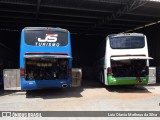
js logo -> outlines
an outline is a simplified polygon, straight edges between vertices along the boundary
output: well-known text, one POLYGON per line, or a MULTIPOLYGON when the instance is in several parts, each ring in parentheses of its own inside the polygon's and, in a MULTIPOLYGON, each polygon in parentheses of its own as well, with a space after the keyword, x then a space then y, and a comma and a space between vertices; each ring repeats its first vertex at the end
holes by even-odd
POLYGON ((38 37, 38 42, 56 42, 57 40, 58 34, 46 34, 46 35, 45 39, 39 38, 38 37))

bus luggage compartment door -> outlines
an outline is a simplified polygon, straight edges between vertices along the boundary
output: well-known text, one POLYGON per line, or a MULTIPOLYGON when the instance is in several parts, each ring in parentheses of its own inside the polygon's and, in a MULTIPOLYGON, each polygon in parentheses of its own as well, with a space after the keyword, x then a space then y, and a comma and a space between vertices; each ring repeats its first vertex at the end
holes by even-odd
POLYGON ((21 90, 20 81, 20 69, 4 69, 3 72, 4 88, 4 90, 21 90))
POLYGON ((79 68, 72 68, 72 87, 77 87, 81 86, 82 78, 82 70, 79 68))
POLYGON ((156 84, 156 68, 154 67, 149 67, 149 79, 148 84, 156 84))

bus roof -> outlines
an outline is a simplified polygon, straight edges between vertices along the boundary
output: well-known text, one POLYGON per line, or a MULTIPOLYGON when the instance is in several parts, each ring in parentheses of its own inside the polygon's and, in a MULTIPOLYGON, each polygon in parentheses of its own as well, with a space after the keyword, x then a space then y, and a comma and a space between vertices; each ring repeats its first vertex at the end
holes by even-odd
POLYGON ((144 34, 140 33, 120 33, 118 34, 113 34, 106 36, 109 37, 116 37, 129 36, 146 36, 144 34))
POLYGON ((53 30, 58 31, 62 31, 67 32, 69 30, 65 29, 64 29, 57 27, 53 28, 55 27, 25 27, 24 30, 51 30, 55 31, 53 30))

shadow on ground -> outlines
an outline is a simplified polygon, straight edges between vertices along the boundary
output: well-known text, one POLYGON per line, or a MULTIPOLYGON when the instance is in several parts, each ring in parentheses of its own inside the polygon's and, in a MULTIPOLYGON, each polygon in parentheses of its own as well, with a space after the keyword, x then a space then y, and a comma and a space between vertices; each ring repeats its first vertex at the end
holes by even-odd
POLYGON ((139 85, 133 85, 135 86, 127 85, 123 86, 125 85, 121 86, 123 85, 119 86, 106 86, 106 90, 108 90, 110 92, 125 93, 152 93, 146 89, 148 88, 145 88, 145 86, 139 85))
POLYGON ((82 87, 85 88, 104 88, 105 86, 97 80, 95 79, 85 79, 87 80, 83 80, 82 83, 82 87))
MULTIPOLYGON (((110 92, 125 93, 149 93, 151 92, 145 87, 149 85, 123 85, 111 86, 106 86, 99 82, 99 81, 95 79, 93 80, 87 80, 83 81, 82 85, 84 89, 85 88, 106 88, 106 90, 110 92)), ((150 86, 154 86, 152 85, 150 85, 150 86)))
POLYGON ((8 95, 12 94, 11 95, 15 94, 16 95, 25 95, 26 93, 26 98, 35 98, 52 99, 61 98, 78 97, 82 97, 81 92, 82 92, 86 89, 102 88, 106 88, 106 90, 110 92, 125 93, 150 93, 145 86, 136 85, 134 86, 105 86, 101 84, 101 83, 96 80, 92 79, 93 80, 85 79, 87 80, 83 80, 82 83, 81 87, 70 88, 60 89, 47 89, 35 90, 31 90, 26 92, 26 91, 15 90, 7 91, 5 89, 5 91, 1 89, 0 92, 0 96, 8 95))
POLYGON ((51 99, 62 98, 77 97, 82 97, 81 92, 85 91, 84 90, 84 89, 89 88, 101 88, 104 86, 97 81, 95 80, 83 80, 81 87, 76 87, 70 88, 60 89, 56 88, 58 89, 49 89, 35 90, 27 91, 26 94, 26 98, 36 98, 51 99))
POLYGON ((80 94, 83 90, 83 89, 82 87, 78 87, 76 88, 72 88, 58 89, 59 88, 55 89, 47 89, 35 90, 31 90, 26 92, 26 98, 36 98, 51 99, 62 98, 77 97, 82 97, 82 95, 80 94))
POLYGON ((6 90, 0 89, 0 96, 2 96, 14 94, 18 92, 20 93, 18 94, 25 92, 21 90, 6 90))

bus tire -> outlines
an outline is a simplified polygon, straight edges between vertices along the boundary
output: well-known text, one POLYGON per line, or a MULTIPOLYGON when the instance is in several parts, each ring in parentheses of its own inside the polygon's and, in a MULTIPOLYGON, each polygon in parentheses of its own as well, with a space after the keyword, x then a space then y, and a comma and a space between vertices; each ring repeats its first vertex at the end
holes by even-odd
POLYGON ((103 85, 104 83, 104 74, 103 70, 101 70, 100 75, 100 80, 102 83, 103 85))

